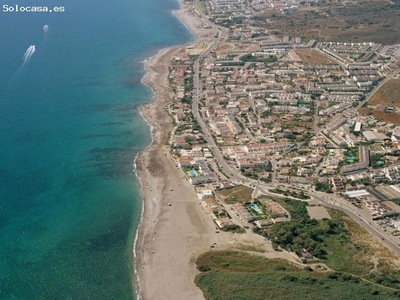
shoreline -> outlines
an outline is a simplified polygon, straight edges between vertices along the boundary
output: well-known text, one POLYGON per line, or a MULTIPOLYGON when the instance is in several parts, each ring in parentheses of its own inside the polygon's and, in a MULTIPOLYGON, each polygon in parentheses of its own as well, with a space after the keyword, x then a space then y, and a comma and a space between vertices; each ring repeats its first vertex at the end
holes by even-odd
POLYGON ((141 84, 143 84, 150 88, 152 95, 149 103, 142 105, 138 108, 140 115, 148 126, 151 137, 151 142, 143 150, 136 154, 134 161, 134 171, 139 184, 139 191, 142 202, 141 208, 140 219, 135 234, 133 246, 133 259, 134 283, 137 300, 143 299, 141 284, 140 272, 139 270, 141 266, 139 262, 140 255, 138 253, 139 241, 143 240, 146 214, 146 196, 144 186, 144 179, 138 170, 141 166, 140 157, 145 155, 152 147, 158 146, 160 141, 156 141, 154 135, 154 123, 151 122, 143 111, 144 106, 158 102, 157 93, 154 88, 153 83, 146 77, 150 77, 149 73, 151 72, 148 67, 148 64, 154 59, 164 59, 165 54, 161 52, 171 50, 178 46, 170 46, 159 50, 156 54, 147 58, 144 62, 145 74, 141 79, 141 84))
MULTIPOLYGON (((190 259, 175 268, 168 267, 173 260, 167 256, 157 256, 163 252, 164 248, 168 248, 174 252, 180 252, 184 255, 193 250, 190 241, 185 246, 186 236, 176 236, 177 242, 171 244, 169 233, 175 229, 177 225, 172 222, 161 222, 164 215, 175 211, 174 221, 186 213, 185 228, 191 228, 196 232, 196 227, 203 227, 204 215, 199 207, 193 205, 197 203, 197 198, 192 187, 183 176, 180 169, 176 168, 173 160, 165 143, 173 127, 173 120, 166 110, 166 106, 173 101, 169 88, 167 77, 172 58, 178 54, 182 47, 212 40, 212 33, 200 27, 202 20, 195 14, 191 15, 189 6, 178 0, 179 9, 171 12, 193 35, 195 39, 183 45, 176 45, 161 49, 154 55, 146 59, 145 66, 146 74, 141 78, 141 83, 146 85, 152 90, 152 101, 139 107, 140 114, 149 126, 152 141, 146 148, 136 155, 134 162, 136 176, 139 183, 142 204, 140 220, 135 235, 133 247, 134 269, 134 282, 137 299, 179 299, 183 297, 187 299, 204 299, 202 291, 194 284, 195 267, 192 253, 190 259), (172 209, 166 203, 175 203, 174 199, 185 194, 188 198, 184 211, 172 209), (196 225, 189 214, 195 212, 196 225), (183 282, 185 283, 183 287, 177 288, 175 287, 183 282), (158 240, 165 240, 169 241, 159 243, 158 240), (157 285, 157 289, 151 288, 157 285), (175 188, 179 191, 174 193, 175 188)), ((205 251, 210 243, 207 238, 207 242, 200 245, 198 254, 205 251)), ((204 227, 200 232, 206 233, 204 227)))
POLYGON ((196 268, 195 261, 199 255, 210 250, 210 245, 218 245, 218 250, 252 247, 263 250, 266 257, 294 260, 290 253, 275 253, 271 245, 265 243, 264 238, 258 235, 240 235, 232 233, 219 233, 212 218, 204 211, 193 187, 186 178, 170 154, 170 148, 166 143, 174 127, 172 118, 167 111, 166 106, 174 101, 168 80, 168 69, 174 56, 178 55, 181 49, 189 45, 193 48, 204 50, 215 41, 215 29, 204 28, 205 23, 197 14, 193 12, 190 5, 186 5, 179 0, 180 9, 172 12, 186 27, 190 28, 196 39, 184 45, 170 47, 159 50, 157 54, 149 58, 145 66, 146 73, 140 82, 150 87, 153 93, 152 101, 139 107, 141 115, 149 125, 152 135, 152 143, 136 156, 136 173, 140 186, 140 192, 142 200, 142 215, 136 233, 134 248, 134 266, 137 300, 176 299, 204 300, 204 293, 195 284, 195 276, 200 273, 196 268))

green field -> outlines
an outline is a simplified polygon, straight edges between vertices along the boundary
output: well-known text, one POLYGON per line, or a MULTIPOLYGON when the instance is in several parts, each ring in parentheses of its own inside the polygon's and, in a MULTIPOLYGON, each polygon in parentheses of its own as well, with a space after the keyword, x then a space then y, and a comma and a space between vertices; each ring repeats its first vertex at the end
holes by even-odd
POLYGON ((196 284, 201 288, 206 299, 230 300, 301 299, 324 299, 328 300, 357 299, 372 300, 383 299, 388 300, 399 299, 400 295, 399 291, 393 291, 362 280, 353 276, 341 273, 318 273, 300 268, 281 260, 270 260, 260 256, 240 252, 228 251, 213 251, 201 255, 196 261, 198 269, 202 271, 195 279, 196 284))

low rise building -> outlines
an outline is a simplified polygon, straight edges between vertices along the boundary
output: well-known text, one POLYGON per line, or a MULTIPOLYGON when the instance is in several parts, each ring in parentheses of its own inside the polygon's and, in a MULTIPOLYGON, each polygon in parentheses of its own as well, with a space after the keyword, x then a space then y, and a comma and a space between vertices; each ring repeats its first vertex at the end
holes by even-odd
POLYGON ((381 143, 385 140, 389 140, 389 137, 382 133, 373 131, 365 131, 364 130, 363 135, 368 142, 377 143, 381 143))

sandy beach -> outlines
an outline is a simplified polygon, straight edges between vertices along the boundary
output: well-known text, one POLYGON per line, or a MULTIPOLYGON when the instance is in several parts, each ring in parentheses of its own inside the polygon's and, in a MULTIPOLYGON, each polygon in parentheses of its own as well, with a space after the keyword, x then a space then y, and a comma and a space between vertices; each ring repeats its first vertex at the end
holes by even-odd
MULTIPOLYGON (((147 72, 142 81, 154 90, 154 101, 140 108, 142 115, 153 128, 153 143, 137 157, 137 173, 141 183, 142 195, 144 203, 144 212, 136 245, 136 268, 139 276, 138 285, 139 299, 203 299, 202 291, 194 285, 194 277, 198 273, 193 262, 198 255, 207 250, 211 241, 210 233, 214 231, 214 226, 210 218, 204 214, 191 184, 183 177, 183 173, 176 166, 169 154, 169 148, 166 144, 169 134, 173 130, 172 119, 166 111, 166 107, 172 100, 167 80, 168 68, 173 57, 177 55, 182 46, 178 46, 160 50, 157 54, 149 59, 146 65, 147 72)), ((212 34, 201 26, 201 20, 181 5, 181 10, 173 12, 191 31, 196 37, 195 43, 203 43, 212 40, 212 34)))
MULTIPOLYGON (((240 234, 217 232, 213 220, 203 210, 197 197, 193 186, 188 182, 170 154, 170 148, 166 143, 173 128, 173 121, 166 108, 172 101, 173 96, 170 92, 167 78, 169 66, 172 60, 186 46, 176 46, 160 50, 155 56, 149 59, 146 65, 147 72, 142 81, 154 90, 154 101, 140 107, 141 113, 153 129, 153 143, 137 156, 137 174, 140 179, 144 211, 135 248, 136 262, 138 299, 152 300, 157 299, 191 300, 204 299, 203 293, 194 283, 195 276, 199 273, 195 266, 195 259, 201 254, 210 250, 211 244, 216 244, 216 249, 240 249, 244 250, 250 246, 262 250, 264 256, 272 258, 283 258, 296 262, 297 258, 285 252, 274 253, 270 243, 266 243, 263 237, 253 234, 240 234)), ((215 29, 203 28, 204 23, 191 9, 181 4, 181 9, 173 12, 188 28, 196 36, 196 40, 191 43, 195 48, 205 48, 205 45, 211 45, 214 40, 215 29)))

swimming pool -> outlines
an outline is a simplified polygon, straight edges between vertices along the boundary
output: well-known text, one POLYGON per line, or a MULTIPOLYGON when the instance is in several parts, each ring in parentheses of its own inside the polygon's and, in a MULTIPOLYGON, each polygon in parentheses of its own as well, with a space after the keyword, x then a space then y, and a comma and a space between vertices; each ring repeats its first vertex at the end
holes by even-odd
POLYGON ((192 170, 188 172, 191 177, 196 177, 197 175, 198 174, 194 171, 192 170))
POLYGON ((250 207, 259 214, 262 214, 262 212, 256 204, 250 204, 250 207))

